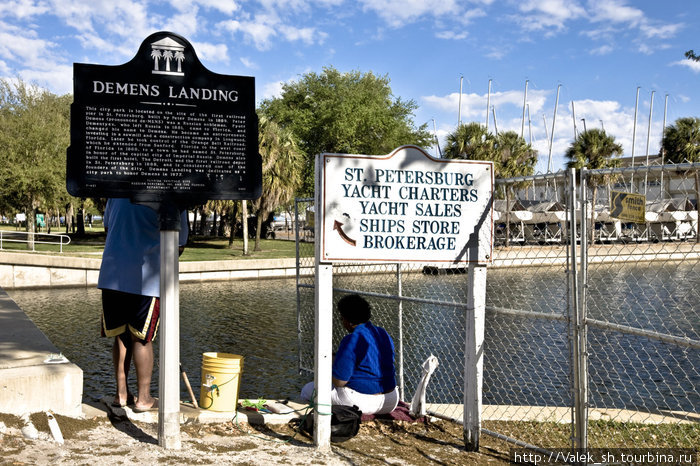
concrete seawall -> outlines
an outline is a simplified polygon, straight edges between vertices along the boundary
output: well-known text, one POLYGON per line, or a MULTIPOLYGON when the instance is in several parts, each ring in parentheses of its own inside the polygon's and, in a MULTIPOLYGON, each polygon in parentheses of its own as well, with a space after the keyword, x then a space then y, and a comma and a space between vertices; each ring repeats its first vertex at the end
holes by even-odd
MULTIPOLYGON (((0 252, 0 288, 7 289, 61 287, 95 287, 97 283, 101 259, 27 253, 18 253, 0 252)), ((254 259, 240 260, 184 262, 179 263, 179 278, 181 282, 195 281, 282 278, 294 278, 296 274, 296 261, 293 257, 285 259, 259 260, 254 259)), ((312 273, 313 267, 307 267, 301 271, 303 275, 312 273)))
MULTIPOLYGON (((94 287, 97 283, 101 259, 27 253, 0 252, 0 288, 7 289, 61 287, 94 287)), ((220 281, 246 279, 293 278, 296 274, 296 260, 292 258, 266 260, 250 259, 215 261, 179 262, 179 278, 181 282, 204 281, 220 281)), ((589 263, 634 262, 670 260, 674 261, 691 260, 700 260, 700 243, 654 243, 599 245, 589 247, 588 257, 589 263)), ((516 246, 496 249, 490 268, 548 266, 564 266, 567 260, 566 249, 561 246, 516 246)), ((385 265, 365 266, 363 273, 388 273, 385 265)), ((308 276, 313 274, 313 265, 300 268, 301 275, 308 276)), ((438 269, 452 267, 447 264, 438 266, 438 269)), ((416 266, 410 266, 413 271, 416 266)))

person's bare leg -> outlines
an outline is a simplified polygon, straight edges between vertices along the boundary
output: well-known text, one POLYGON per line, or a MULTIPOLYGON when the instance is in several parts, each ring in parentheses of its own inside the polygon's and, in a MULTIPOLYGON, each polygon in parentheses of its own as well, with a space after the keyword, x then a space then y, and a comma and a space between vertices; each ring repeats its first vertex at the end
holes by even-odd
POLYGON ((122 406, 126 405, 129 401, 128 379, 128 375, 131 363, 132 355, 132 348, 131 339, 128 333, 115 337, 112 352, 113 362, 117 392, 113 402, 114 404, 122 406))
POLYGON ((142 409, 146 409, 152 407, 155 401, 151 396, 150 392, 150 388, 153 369, 154 359, 152 342, 144 343, 137 341, 133 341, 133 359, 136 372, 138 392, 138 396, 135 404, 135 408, 142 409))

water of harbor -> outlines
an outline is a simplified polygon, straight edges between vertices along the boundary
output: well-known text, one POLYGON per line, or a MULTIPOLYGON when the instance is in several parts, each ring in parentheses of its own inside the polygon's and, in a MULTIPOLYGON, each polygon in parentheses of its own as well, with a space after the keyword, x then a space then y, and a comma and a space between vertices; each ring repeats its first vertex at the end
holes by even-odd
MULTIPOLYGON (((295 398, 310 375, 299 373, 295 280, 282 280, 180 283, 181 362, 198 397, 202 352, 214 351, 241 354, 245 357, 240 398, 295 398)), ((626 408, 650 407, 695 412, 700 404, 698 393, 700 358, 699 351, 614 332, 591 329, 589 333, 591 402, 599 406, 626 408)), ((544 319, 531 319, 488 311, 486 323, 484 377, 484 404, 569 405, 571 397, 567 322, 544 319)), ((700 286, 697 263, 670 266, 648 264, 607 267, 603 272, 590 275, 589 317, 696 339, 700 333, 700 320, 697 302, 692 300, 700 286), (640 292, 646 305, 627 305, 639 302, 640 292)), ((111 339, 100 337, 101 292, 92 288, 11 290, 9 294, 63 354, 84 370, 84 396, 95 399, 114 392, 111 358, 111 339)), ((463 318, 462 311, 439 306, 421 305, 407 308, 406 321, 440 324, 436 326, 407 326, 406 335, 406 360, 414 366, 432 351, 441 359, 441 366, 431 382, 429 402, 460 403, 463 318)), ((493 269, 488 273, 487 306, 550 313, 565 313, 566 290, 561 268, 538 268, 536 281, 522 269, 493 269)), ((419 289, 426 295, 441 295, 449 284, 464 291, 465 276, 431 276, 418 273, 405 275, 406 290, 419 289)), ((352 285, 365 290, 375 289, 372 276, 354 276, 352 285)), ((416 381, 408 380, 407 397, 410 401, 416 381)), ((157 390, 157 368, 152 387, 157 390)), ((183 387, 182 400, 190 398, 183 387)), ((390 330, 392 318, 383 323, 390 330)), ((465 297, 450 296, 458 302, 465 297)))

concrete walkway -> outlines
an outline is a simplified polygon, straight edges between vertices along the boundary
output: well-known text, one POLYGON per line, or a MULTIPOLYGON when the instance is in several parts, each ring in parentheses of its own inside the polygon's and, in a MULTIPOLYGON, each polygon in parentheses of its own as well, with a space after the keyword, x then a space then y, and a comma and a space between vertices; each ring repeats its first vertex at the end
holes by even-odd
POLYGON ((52 410, 56 413, 74 417, 81 416, 82 410, 83 372, 79 367, 60 356, 58 350, 4 291, 0 289, 0 412, 20 415, 24 413, 52 410))

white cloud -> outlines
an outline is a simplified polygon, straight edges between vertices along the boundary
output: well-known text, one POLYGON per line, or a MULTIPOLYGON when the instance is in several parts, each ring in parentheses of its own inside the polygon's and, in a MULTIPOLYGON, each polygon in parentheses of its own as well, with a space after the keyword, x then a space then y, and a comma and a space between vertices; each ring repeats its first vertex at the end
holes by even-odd
POLYGON ((194 6, 190 11, 168 16, 167 21, 162 25, 163 30, 174 31, 186 37, 194 36, 198 30, 198 27, 201 22, 201 19, 198 15, 198 9, 194 6))
MULTIPOLYGON (((240 9, 240 5, 235 0, 192 0, 192 3, 200 5, 205 8, 215 10, 230 16, 232 15, 240 9)), ((170 3, 176 8, 180 5, 190 3, 180 0, 174 0, 170 3)), ((186 11, 185 9, 180 11, 186 11)))
POLYGON ((616 0, 591 0, 589 3, 589 11, 591 16, 591 20, 595 22, 604 22, 627 23, 631 25, 638 25, 645 20, 645 15, 641 10, 625 5, 626 1, 616 0))
POLYGON ((51 9, 43 2, 37 2, 33 0, 4 0, 0 5, 0 17, 13 17, 19 19, 25 19, 46 13, 51 9))
POLYGON ((678 65, 683 66, 688 68, 692 71, 696 73, 700 73, 700 62, 692 60, 687 59, 685 60, 680 60, 672 63, 672 65, 678 65))
POLYGON ((59 65, 44 69, 28 69, 20 71, 20 75, 25 81, 34 82, 56 94, 61 95, 73 92, 73 67, 71 63, 64 65, 59 65))
POLYGON ((468 35, 467 31, 456 32, 452 31, 441 31, 436 33, 435 32, 435 37, 440 39, 453 40, 460 40, 465 39, 468 35))
POLYGON ((364 10, 374 12, 390 26, 397 28, 409 23, 413 22, 426 15, 429 16, 440 17, 444 15, 456 15, 460 14, 460 10, 459 3, 455 0, 360 0, 364 10))
POLYGON ((300 41, 308 45, 316 43, 323 43, 327 36, 327 33, 318 31, 314 28, 304 27, 299 28, 285 24, 274 14, 257 14, 254 19, 245 21, 231 20, 225 21, 218 23, 217 27, 225 30, 233 34, 241 33, 247 42, 251 43, 259 50, 269 50, 272 46, 273 40, 277 37, 281 37, 290 42, 300 41))
POLYGON ((205 42, 196 42, 192 44, 201 61, 205 61, 212 62, 217 64, 222 63, 229 63, 228 48, 226 44, 216 44, 205 42))
POLYGON ((644 36, 648 38, 659 38, 666 39, 675 36, 684 26, 684 24, 678 23, 677 24, 655 25, 649 24, 645 24, 641 25, 640 29, 644 36))
POLYGON ((614 50, 612 46, 608 44, 606 44, 599 47, 593 49, 589 51, 589 54, 594 55, 606 55, 610 53, 614 50))
POLYGON ((239 57, 240 62, 247 68, 252 69, 258 69, 259 67, 257 64, 250 59, 246 57, 239 57))
POLYGON ((281 96, 282 92, 282 87, 285 82, 283 81, 273 81, 275 82, 270 82, 263 85, 260 94, 259 98, 260 100, 276 98, 281 96))
POLYGON ((114 34, 120 38, 133 37, 145 37, 146 33, 151 32, 150 21, 160 22, 159 15, 154 15, 153 11, 149 12, 146 4, 135 0, 123 0, 116 2, 109 0, 49 0, 54 14, 68 25, 80 32, 92 32, 99 31, 100 36, 114 34))
MULTIPOLYGON (((463 122, 473 119, 475 121, 485 121, 486 106, 488 98, 487 94, 463 93, 461 101, 461 113, 463 122)), ((502 107, 509 107, 506 111, 512 113, 517 110, 521 115, 524 96, 524 91, 513 90, 502 92, 492 92, 490 98, 489 104, 496 108, 497 115, 502 107)), ((439 111, 453 112, 457 115, 459 108, 459 93, 455 92, 444 96, 424 96, 420 98, 427 107, 433 108, 439 111)), ((549 91, 531 90, 527 92, 531 115, 541 111, 545 103, 549 91)))
POLYGON ((525 30, 544 30, 549 35, 561 30, 565 29, 567 22, 580 18, 585 16, 586 12, 577 2, 570 0, 527 0, 520 3, 518 7, 521 14, 510 17, 525 30))
MULTIPOLYGON (((58 49, 58 44, 53 42, 38 38, 34 32, 30 31, 26 32, 20 29, 4 24, 2 24, 4 30, 0 32, 0 57, 9 60, 21 63, 23 67, 30 68, 42 68, 46 66, 47 55, 52 55, 48 52, 58 49)), ((52 61, 56 60, 55 56, 52 61)))

